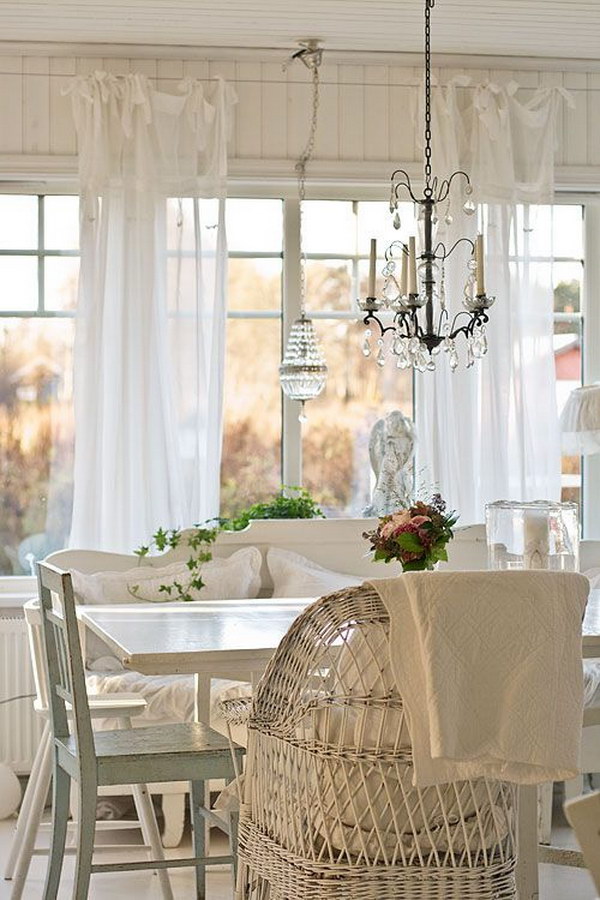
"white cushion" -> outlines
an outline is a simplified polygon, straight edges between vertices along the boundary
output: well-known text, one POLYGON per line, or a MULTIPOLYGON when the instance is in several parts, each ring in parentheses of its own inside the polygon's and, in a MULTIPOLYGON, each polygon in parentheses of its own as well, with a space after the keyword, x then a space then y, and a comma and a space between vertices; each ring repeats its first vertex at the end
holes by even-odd
POLYGON ((363 583, 364 579, 347 574, 326 569, 306 558, 291 551, 277 548, 269 548, 267 555, 267 563, 274 586, 273 597, 317 597, 363 583))
MULTIPOLYGON (((158 590, 162 584, 171 584, 176 581, 186 584, 190 576, 185 562, 179 562, 160 568, 148 566, 134 568, 125 572, 100 572, 93 574, 86 574, 76 570, 71 571, 73 586, 77 602, 89 605, 120 604, 153 601, 164 602, 168 595, 158 590), (139 585, 138 596, 130 592, 134 585, 139 585)), ((227 558, 216 558, 204 564, 201 571, 205 586, 198 592, 191 592, 198 600, 235 599, 251 599, 258 595, 261 584, 260 572, 262 563, 261 552, 255 547, 246 547, 237 551, 227 558)), ((86 651, 86 665, 90 665, 100 658, 105 658, 112 653, 105 643, 97 636, 88 630, 85 643, 86 651)))
MULTIPOLYGON (((118 604, 142 602, 165 602, 169 597, 159 589, 163 585, 172 585, 176 582, 186 585, 190 578, 190 572, 185 561, 180 561, 161 568, 150 566, 140 566, 124 572, 100 572, 90 575, 72 569, 73 586, 78 601, 89 605, 118 604)), ((204 587, 199 591, 190 590, 190 594, 197 600, 236 599, 256 598, 261 586, 260 572, 262 560, 260 552, 255 546, 239 549, 228 558, 215 558, 203 565, 201 571, 204 587)))

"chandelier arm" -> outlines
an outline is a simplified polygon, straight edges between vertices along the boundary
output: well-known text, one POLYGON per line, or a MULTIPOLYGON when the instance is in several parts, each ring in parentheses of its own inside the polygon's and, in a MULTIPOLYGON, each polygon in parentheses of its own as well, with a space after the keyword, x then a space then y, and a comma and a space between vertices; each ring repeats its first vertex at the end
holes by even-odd
POLYGON ((406 179, 408 180, 395 183, 393 189, 394 197, 397 201, 399 199, 398 194, 400 188, 405 187, 409 195, 414 203, 420 203, 421 201, 415 195, 412 189, 412 186, 409 178, 406 179))
POLYGON ((445 259, 451 256, 451 255, 458 246, 460 244, 464 242, 468 243, 471 246, 472 256, 475 252, 475 243, 469 238, 464 237, 457 240, 446 254, 444 258, 445 259))
POLYGON ((462 170, 457 170, 447 179, 441 182, 440 187, 440 192, 437 198, 437 202, 443 202, 449 195, 452 183, 455 177, 460 176, 464 177, 467 185, 471 185, 470 179, 467 173, 462 170))
POLYGON ((452 323, 451 332, 449 335, 450 339, 455 339, 459 334, 463 334, 467 337, 471 336, 476 326, 489 323, 489 317, 484 310, 479 310, 472 313, 466 311, 462 311, 456 314, 452 323), (465 315, 470 316, 470 321, 465 325, 455 329, 456 323, 459 317, 465 315))
POLYGON ((433 252, 434 258, 442 260, 442 261, 446 259, 448 255, 444 241, 439 241, 435 248, 433 252), (442 250, 442 254, 437 254, 440 249, 442 250))
POLYGON ((388 262, 394 259, 394 248, 398 247, 401 248, 401 253, 408 255, 408 248, 402 241, 398 240, 394 240, 385 250, 384 259, 388 262))
POLYGON ((438 323, 438 334, 441 336, 444 319, 449 319, 449 314, 445 306, 440 312, 438 323))
POLYGON ((363 324, 367 327, 374 322, 377 324, 380 330, 380 335, 382 338, 386 332, 390 331, 395 331, 395 325, 384 326, 378 316, 373 313, 367 313, 363 320, 363 324))

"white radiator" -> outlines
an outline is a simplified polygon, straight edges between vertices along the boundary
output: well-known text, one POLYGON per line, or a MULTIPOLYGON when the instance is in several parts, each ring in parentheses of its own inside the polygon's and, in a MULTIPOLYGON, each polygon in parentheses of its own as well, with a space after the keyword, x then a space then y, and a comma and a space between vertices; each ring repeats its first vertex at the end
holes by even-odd
MULTIPOLYGON (((0 704, 0 761, 7 763, 17 774, 28 774, 40 739, 43 723, 33 710, 33 697, 0 704)), ((23 695, 34 694, 35 689, 31 667, 26 625, 22 617, 0 616, 0 700, 23 695)))

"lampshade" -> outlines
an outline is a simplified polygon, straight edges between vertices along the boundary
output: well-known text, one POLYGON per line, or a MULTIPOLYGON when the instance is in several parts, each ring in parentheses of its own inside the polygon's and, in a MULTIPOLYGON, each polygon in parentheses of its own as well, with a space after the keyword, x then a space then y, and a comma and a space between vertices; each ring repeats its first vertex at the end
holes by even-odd
POLYGON ((600 452, 600 384, 591 384, 572 391, 563 410, 560 422, 562 433, 562 444, 564 452, 571 455, 592 454, 600 452))
POLYGON ((304 402, 314 398, 320 394, 325 384, 327 372, 325 360, 318 344, 312 321, 303 315, 292 324, 284 357, 280 369, 280 379, 282 388, 286 395, 292 399, 304 402))

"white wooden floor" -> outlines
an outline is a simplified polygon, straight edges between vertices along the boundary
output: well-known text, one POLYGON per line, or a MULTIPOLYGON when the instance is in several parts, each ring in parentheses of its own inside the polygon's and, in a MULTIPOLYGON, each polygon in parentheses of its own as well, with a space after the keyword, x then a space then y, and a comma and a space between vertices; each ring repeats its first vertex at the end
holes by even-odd
MULTIPOLYGON (((161 900, 156 877, 149 873, 134 873, 93 875, 89 900, 113 900, 117 897, 129 897, 138 900, 161 900)), ((545 865, 540 867, 541 873, 540 900, 593 900, 596 894, 586 871, 545 865)), ((224 867, 208 874, 208 900, 231 900, 233 894, 229 870, 224 867)), ((33 860, 27 887, 23 896, 24 900, 41 900, 46 862, 45 857, 37 856, 33 860)), ((170 872, 176 900, 192 900, 194 893, 194 877, 191 870, 175 869, 170 872)), ((129 852, 125 847, 137 838, 136 832, 110 832, 110 843, 122 843, 125 849, 109 856, 107 851, 101 853, 98 858, 108 862, 110 858, 123 860, 129 852)), ((10 846, 13 823, 9 821, 0 821, 0 866, 2 870, 10 846)), ((60 900, 68 900, 71 896, 73 857, 67 856, 65 860, 60 900)), ((557 843, 566 846, 574 846, 572 834, 567 827, 556 829, 552 839, 557 843)), ((178 856, 192 852, 188 835, 177 851, 167 851, 168 855, 178 856)), ((0 878, 0 900, 10 900, 10 883, 0 878)), ((217 836, 215 852, 224 852, 217 836)))

